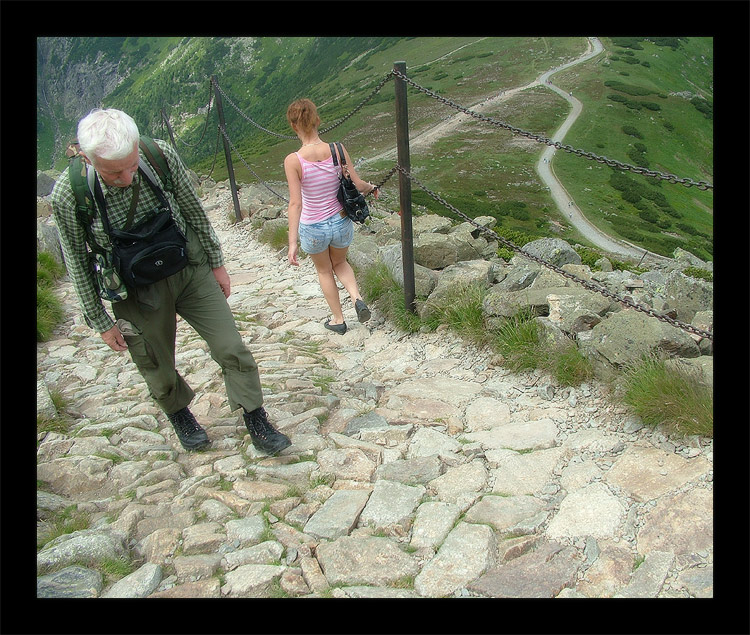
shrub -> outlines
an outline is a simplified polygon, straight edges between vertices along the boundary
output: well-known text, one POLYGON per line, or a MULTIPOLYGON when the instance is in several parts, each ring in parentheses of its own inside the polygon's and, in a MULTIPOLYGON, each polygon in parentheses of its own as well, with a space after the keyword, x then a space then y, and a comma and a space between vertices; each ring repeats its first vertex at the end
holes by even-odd
POLYGON ((622 132, 627 135, 635 137, 641 139, 643 138, 642 134, 633 126, 626 125, 622 127, 622 132))
POLYGON ((480 345, 486 344, 488 337, 482 306, 486 290, 482 285, 475 284, 458 289, 436 301, 432 301, 430 317, 426 321, 426 326, 433 329, 444 323, 467 339, 480 345))
POLYGON ((564 386, 573 386, 578 385, 593 378, 594 375, 593 368, 590 362, 580 351, 575 343, 571 341, 568 345, 556 349, 548 354, 547 358, 544 365, 560 384, 564 386))
POLYGON ((647 222, 654 224, 658 223, 659 217, 655 211, 646 209, 639 212, 638 214, 640 218, 647 222))
POLYGON ((691 104, 708 119, 713 119, 713 104, 701 97, 696 96, 690 100, 691 104))
POLYGON ((643 101, 639 103, 643 106, 643 107, 653 111, 660 111, 662 107, 658 104, 653 102, 645 102, 643 101))
POLYGON ((710 271, 695 267, 688 267, 682 271, 686 275, 694 278, 701 279, 709 281, 713 281, 713 275, 710 271))

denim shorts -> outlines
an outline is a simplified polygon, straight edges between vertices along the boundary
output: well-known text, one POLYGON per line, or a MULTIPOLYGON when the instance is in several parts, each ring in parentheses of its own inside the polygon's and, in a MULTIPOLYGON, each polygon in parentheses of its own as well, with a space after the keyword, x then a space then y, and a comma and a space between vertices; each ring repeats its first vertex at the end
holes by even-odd
POLYGON ((302 250, 308 254, 316 254, 324 251, 330 246, 336 248, 348 248, 353 239, 354 233, 353 221, 349 217, 343 218, 337 213, 325 220, 310 225, 299 223, 299 236, 302 250))

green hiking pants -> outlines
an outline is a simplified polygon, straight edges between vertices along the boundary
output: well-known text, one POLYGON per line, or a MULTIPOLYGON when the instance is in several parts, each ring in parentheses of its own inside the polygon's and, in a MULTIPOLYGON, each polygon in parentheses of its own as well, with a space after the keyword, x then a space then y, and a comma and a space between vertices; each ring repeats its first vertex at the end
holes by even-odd
POLYGON ((181 315, 207 343, 212 358, 219 365, 223 376, 231 410, 241 408, 251 411, 263 405, 263 397, 257 364, 238 332, 229 305, 208 264, 207 257, 196 234, 188 227, 188 248, 189 264, 181 271, 161 281, 129 291, 126 300, 112 304, 115 317, 130 322, 134 334, 124 334, 132 360, 145 380, 152 396, 165 413, 172 414, 187 406, 193 400, 194 392, 175 368, 176 315, 181 315))

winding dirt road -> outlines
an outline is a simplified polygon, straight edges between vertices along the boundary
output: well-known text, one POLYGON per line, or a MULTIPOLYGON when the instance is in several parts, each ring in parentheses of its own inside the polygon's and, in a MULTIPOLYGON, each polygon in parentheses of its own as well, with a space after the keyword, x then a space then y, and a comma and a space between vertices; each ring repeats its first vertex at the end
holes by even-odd
MULTIPOLYGON (((598 248, 621 259, 649 262, 663 262, 667 259, 607 235, 589 222, 552 170, 552 161, 557 149, 549 145, 543 152, 535 167, 541 179, 549 189, 551 195, 561 214, 565 218, 588 240, 598 248)), ((480 114, 492 108, 500 102, 506 100, 520 92, 536 86, 542 86, 555 92, 571 104, 571 111, 564 122, 550 139, 555 142, 562 142, 565 136, 582 111, 582 103, 573 96, 551 83, 551 76, 561 71, 594 58, 604 50, 599 38, 589 37, 587 51, 576 59, 547 71, 526 85, 502 91, 497 95, 481 101, 468 107, 472 111, 480 114)), ((458 127, 473 118, 463 113, 458 113, 410 138, 410 149, 425 149, 441 138, 453 134, 458 127)), ((397 152, 395 148, 362 160, 358 164, 365 164, 384 159, 396 160, 397 152)))

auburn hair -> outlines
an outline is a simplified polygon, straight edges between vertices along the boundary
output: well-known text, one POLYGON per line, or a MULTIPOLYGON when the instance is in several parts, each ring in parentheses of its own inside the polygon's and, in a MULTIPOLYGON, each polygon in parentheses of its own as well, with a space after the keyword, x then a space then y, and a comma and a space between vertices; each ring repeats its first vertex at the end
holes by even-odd
POLYGON ((304 98, 295 101, 290 104, 287 110, 287 118, 290 124, 305 132, 310 132, 318 128, 321 122, 315 104, 309 99, 304 98))

